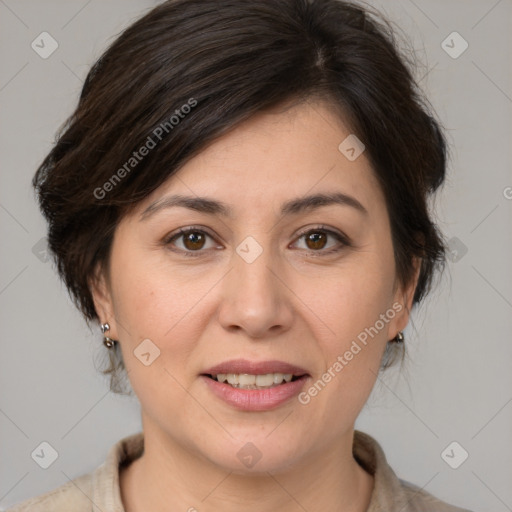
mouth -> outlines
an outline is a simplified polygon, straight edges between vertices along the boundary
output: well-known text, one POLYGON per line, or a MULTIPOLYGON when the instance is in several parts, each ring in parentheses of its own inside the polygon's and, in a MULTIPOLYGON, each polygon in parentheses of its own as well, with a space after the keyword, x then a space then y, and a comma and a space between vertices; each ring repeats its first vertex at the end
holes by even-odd
POLYGON ((243 373, 237 374, 233 373, 201 374, 204 376, 217 382, 226 384, 237 389, 250 389, 254 390, 263 389, 269 389, 302 379, 306 379, 309 375, 304 373, 299 375, 292 374, 290 373, 286 374, 278 372, 273 373, 259 374, 251 374, 243 373))
POLYGON ((288 403, 302 391, 311 377, 306 373, 283 373, 279 372, 261 373, 214 373, 199 374, 209 393, 229 406, 243 412, 260 412, 273 410, 288 403))
POLYGON ((206 369, 200 375, 216 382, 237 389, 261 390, 284 386, 309 377, 309 373, 302 367, 278 360, 253 361, 241 358, 222 362, 206 369))

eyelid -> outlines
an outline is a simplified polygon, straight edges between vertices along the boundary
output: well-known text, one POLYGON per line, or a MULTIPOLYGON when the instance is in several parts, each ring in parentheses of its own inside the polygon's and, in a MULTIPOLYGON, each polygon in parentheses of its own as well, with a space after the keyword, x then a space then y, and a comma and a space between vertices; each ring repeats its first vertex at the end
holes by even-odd
MULTIPOLYGON (((351 245, 350 239, 345 234, 327 226, 323 225, 316 225, 318 226, 309 227, 304 229, 299 232, 295 239, 296 240, 307 234, 311 232, 320 231, 333 235, 341 241, 345 245, 351 245)), ((312 251, 315 252, 323 252, 321 251, 312 251)))
MULTIPOLYGON (((212 239, 216 241, 218 237, 212 234, 209 229, 203 226, 195 225, 189 225, 191 226, 182 227, 167 235, 163 238, 162 243, 165 245, 169 245, 173 240, 178 238, 191 232, 201 232, 207 235, 212 239)), ((187 251, 190 252, 206 252, 203 250, 199 251, 187 251)), ((186 252, 180 249, 179 248, 178 252, 186 252)))

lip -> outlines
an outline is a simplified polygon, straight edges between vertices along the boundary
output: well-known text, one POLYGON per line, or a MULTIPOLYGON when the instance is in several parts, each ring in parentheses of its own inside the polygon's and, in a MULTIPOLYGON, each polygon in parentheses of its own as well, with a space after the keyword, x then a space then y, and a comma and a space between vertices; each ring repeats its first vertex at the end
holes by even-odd
POLYGON ((204 371, 201 375, 213 375, 233 373, 234 374, 243 374, 262 375, 272 373, 292 374, 298 377, 309 374, 304 368, 281 361, 277 360, 257 361, 252 361, 245 359, 233 359, 216 365, 204 371))
POLYGON ((300 393, 309 379, 309 375, 304 374, 295 381, 288 382, 271 388, 263 389, 245 389, 235 388, 225 383, 221 383, 206 375, 199 376, 205 383, 210 391, 219 398, 233 407, 243 411, 265 411, 277 408, 300 393))

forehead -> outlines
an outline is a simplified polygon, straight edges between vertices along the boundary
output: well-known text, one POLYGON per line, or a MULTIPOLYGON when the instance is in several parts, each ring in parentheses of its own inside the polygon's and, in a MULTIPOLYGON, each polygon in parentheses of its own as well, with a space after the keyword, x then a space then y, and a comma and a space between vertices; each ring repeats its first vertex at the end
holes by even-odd
POLYGON ((274 206, 276 213, 281 210, 281 205, 289 199, 318 193, 329 194, 341 193, 355 198, 369 209, 383 204, 384 199, 374 173, 363 150, 358 157, 352 157, 363 149, 340 117, 332 112, 327 104, 307 102, 285 109, 281 108, 259 113, 236 127, 207 146, 140 204, 137 210, 140 214, 169 194, 190 196, 213 197, 224 204, 231 215, 249 207, 261 210, 274 206), (355 147, 353 153, 345 150, 355 147))

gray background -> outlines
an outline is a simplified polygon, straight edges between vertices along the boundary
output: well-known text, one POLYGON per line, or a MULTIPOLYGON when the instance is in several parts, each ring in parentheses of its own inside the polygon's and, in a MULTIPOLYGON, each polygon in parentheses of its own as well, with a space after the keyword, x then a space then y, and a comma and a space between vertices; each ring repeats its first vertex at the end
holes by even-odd
MULTIPOLYGON (((396 22, 412 41, 422 64, 417 75, 447 129, 452 151, 447 184, 435 203, 439 223, 454 249, 444 279, 423 308, 415 313, 405 335, 410 357, 402 370, 391 370, 381 377, 355 427, 371 434, 382 444, 395 473, 445 500, 475 510, 512 511, 512 340, 512 228, 511 117, 512 107, 511 67, 512 0, 449 0, 371 2, 396 22), (452 441, 457 441, 470 455, 458 469, 451 469, 440 455, 452 441), (455 30, 470 44, 466 51, 455 59, 442 48, 443 41, 455 30)), ((0 98, 2 117, 0 140, 1 175, 0 196, 1 263, 0 278, 1 355, 0 362, 0 503, 3 508, 56 487, 102 464, 110 446, 122 437, 141 430, 138 401, 109 393, 106 379, 95 370, 105 351, 100 332, 89 332, 44 254, 45 223, 37 208, 29 183, 36 168, 51 146, 56 131, 75 106, 86 71, 120 30, 159 2, 144 0, 0 0, 1 57, 0 98), (41 469, 30 456, 43 440, 53 445, 59 457, 48 469, 41 469), (48 31, 60 46, 44 60, 30 46, 42 31, 48 31)), ((447 39, 452 52, 461 50, 461 40, 447 39)), ((452 461, 461 456, 460 448, 455 448, 452 461)))

